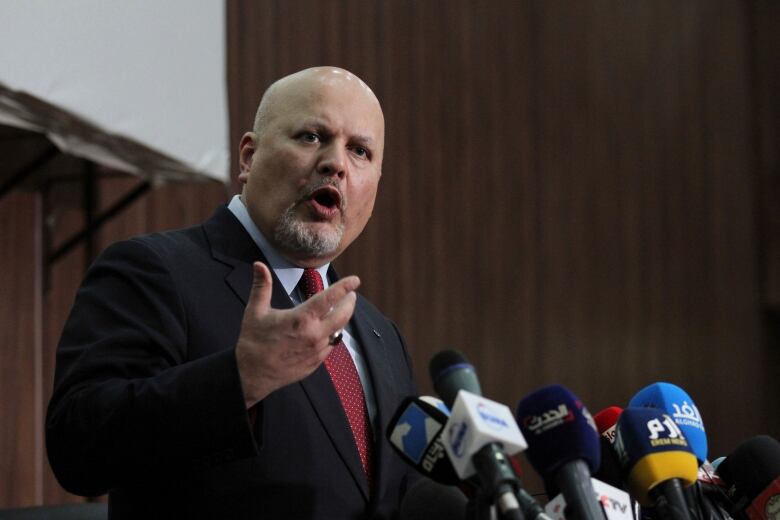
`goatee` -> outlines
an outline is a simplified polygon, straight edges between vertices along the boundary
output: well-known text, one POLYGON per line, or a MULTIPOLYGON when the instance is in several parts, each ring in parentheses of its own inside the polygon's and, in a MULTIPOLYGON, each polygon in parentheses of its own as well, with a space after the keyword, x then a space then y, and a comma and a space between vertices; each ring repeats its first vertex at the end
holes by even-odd
POLYGON ((331 227, 317 231, 310 228, 307 222, 302 222, 295 212, 297 203, 287 208, 281 216, 274 231, 274 240, 286 250, 310 257, 321 257, 328 256, 336 251, 341 241, 345 227, 341 222, 331 227))

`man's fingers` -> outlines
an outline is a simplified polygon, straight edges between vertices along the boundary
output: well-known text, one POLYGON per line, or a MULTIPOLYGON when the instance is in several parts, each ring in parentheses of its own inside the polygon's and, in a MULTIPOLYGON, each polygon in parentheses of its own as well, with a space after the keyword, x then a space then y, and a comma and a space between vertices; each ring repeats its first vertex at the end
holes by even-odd
POLYGON ((358 277, 354 276, 349 276, 340 280, 325 290, 313 296, 303 304, 306 312, 310 312, 316 316, 322 317, 329 313, 347 294, 352 293, 359 287, 360 281, 358 277))
POLYGON ((272 291, 272 279, 271 274, 267 266, 261 262, 253 262, 253 279, 249 297, 248 299, 247 308, 257 316, 261 316, 266 314, 270 308, 270 303, 272 291))
POLYGON ((355 292, 350 292, 343 297, 336 305, 334 305, 326 315, 322 317, 321 322, 324 330, 330 333, 343 329, 347 324, 353 315, 357 297, 355 292))

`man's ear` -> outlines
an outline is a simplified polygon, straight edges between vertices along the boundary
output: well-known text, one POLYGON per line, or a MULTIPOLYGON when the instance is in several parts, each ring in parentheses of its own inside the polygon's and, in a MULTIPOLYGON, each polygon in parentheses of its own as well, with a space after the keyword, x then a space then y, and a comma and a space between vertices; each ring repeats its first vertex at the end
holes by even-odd
POLYGON ((246 184, 253 162, 253 158, 256 148, 256 134, 253 132, 246 132, 241 138, 239 146, 239 171, 238 180, 240 184, 246 184))

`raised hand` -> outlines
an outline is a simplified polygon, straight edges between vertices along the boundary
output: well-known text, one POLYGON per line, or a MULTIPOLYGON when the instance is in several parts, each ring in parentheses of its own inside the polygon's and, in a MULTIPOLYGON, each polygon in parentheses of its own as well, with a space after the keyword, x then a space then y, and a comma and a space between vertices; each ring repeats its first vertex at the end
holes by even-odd
POLYGON ((246 405, 248 409, 275 390, 304 378, 313 372, 325 359, 332 349, 328 338, 334 333, 344 328, 353 314, 356 300, 356 291, 361 281, 355 276, 346 277, 292 309, 273 309, 270 304, 272 289, 272 276, 267 266, 257 261, 253 265, 253 283, 243 318, 236 350, 237 363, 246 405))

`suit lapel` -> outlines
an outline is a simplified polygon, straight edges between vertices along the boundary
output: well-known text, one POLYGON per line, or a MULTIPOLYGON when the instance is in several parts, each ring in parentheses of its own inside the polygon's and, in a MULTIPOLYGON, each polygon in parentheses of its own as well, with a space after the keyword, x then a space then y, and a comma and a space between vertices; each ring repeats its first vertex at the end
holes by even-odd
MULTIPOLYGON (((212 255, 218 261, 232 267, 225 278, 225 282, 240 300, 246 305, 251 288, 252 274, 252 262, 258 260, 267 264, 266 258, 240 223, 227 208, 220 208, 213 217, 204 223, 204 228, 212 248, 212 255)), ((368 484, 351 431, 349 424, 339 398, 328 373, 323 364, 309 376, 298 383, 307 397, 312 408, 333 444, 340 457, 344 462, 367 501, 369 496, 368 484)), ((281 309, 292 308, 293 304, 276 275, 271 270, 273 283, 271 304, 273 308, 281 309)), ((373 350, 372 346, 362 338, 367 335, 361 331, 363 327, 356 322, 363 321, 353 317, 354 328, 358 330, 359 340, 365 351, 373 350)), ((369 361, 370 370, 372 374, 376 373, 375 362, 369 361)), ((381 378, 373 377, 374 380, 380 379, 386 382, 386 377, 383 373, 381 378)), ((368 327, 369 333, 374 328, 368 327)))
POLYGON ((395 412, 394 405, 395 401, 395 381, 387 355, 386 346, 377 326, 372 321, 366 311, 367 305, 360 295, 357 301, 355 313, 351 322, 358 341, 360 345, 369 370, 377 408, 377 416, 374 423, 375 443, 375 459, 376 463, 374 475, 376 489, 383 489, 386 472, 390 457, 395 455, 388 451, 389 446, 384 440, 385 432, 388 422, 395 412))
MULTIPOLYGON (((251 288, 253 274, 251 265, 255 261, 260 261, 268 265, 267 260, 259 248, 234 215, 225 207, 221 207, 215 213, 203 226, 211 247, 212 255, 214 259, 232 268, 225 277, 225 281, 237 297, 246 305, 251 288)), ((292 308, 293 304, 272 269, 272 308, 292 308)))

